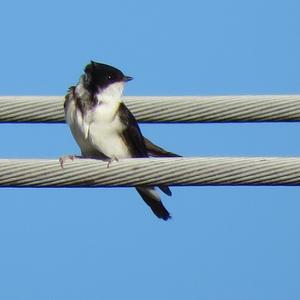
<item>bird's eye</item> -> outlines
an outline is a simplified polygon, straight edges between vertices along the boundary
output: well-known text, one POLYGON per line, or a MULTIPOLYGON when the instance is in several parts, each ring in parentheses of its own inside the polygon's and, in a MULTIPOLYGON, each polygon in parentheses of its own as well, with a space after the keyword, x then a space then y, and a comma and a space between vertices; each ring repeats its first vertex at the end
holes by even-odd
POLYGON ((113 76, 109 75, 108 74, 107 79, 111 80, 109 79, 112 79, 112 77, 113 76))

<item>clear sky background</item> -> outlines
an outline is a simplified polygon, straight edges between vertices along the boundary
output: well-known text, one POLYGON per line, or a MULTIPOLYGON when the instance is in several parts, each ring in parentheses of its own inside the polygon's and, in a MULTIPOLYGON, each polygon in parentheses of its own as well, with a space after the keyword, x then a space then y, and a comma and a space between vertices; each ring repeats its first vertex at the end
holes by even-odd
MULTIPOLYGON (((252 299, 300 299, 300 244, 299 237, 300 187, 182 187, 173 189, 173 198, 163 196, 163 201, 174 217, 170 222, 163 222, 155 217, 133 189, 0 189, 0 299, 158 299, 252 299)), ((1 46, 0 65, 0 95, 64 95, 69 86, 76 83, 84 67, 91 59, 114 65, 135 78, 126 88, 125 95, 225 95, 248 94, 300 94, 300 2, 290 0, 272 0, 140 1, 136 0, 92 1, 2 1, 0 13, 1 46)), ((141 125, 144 135, 160 145, 184 156, 300 156, 299 123, 266 124, 247 124, 141 125)), ((79 151, 66 125, 28 125, 0 124, 1 158, 54 158, 79 151)))

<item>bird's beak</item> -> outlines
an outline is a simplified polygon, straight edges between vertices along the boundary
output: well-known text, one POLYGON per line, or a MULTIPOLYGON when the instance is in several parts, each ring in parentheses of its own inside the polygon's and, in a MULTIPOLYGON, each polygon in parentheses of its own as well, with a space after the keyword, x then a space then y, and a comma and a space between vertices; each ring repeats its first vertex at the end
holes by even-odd
POLYGON ((133 79, 133 77, 128 76, 124 76, 123 79, 124 82, 127 82, 133 79))

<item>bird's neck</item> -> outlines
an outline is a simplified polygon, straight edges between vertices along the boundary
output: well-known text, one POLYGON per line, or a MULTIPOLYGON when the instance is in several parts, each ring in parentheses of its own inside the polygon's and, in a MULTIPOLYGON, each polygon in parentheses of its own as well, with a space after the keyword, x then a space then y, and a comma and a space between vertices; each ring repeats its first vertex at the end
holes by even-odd
POLYGON ((110 84, 109 86, 105 88, 100 90, 96 95, 97 99, 99 104, 103 103, 104 104, 112 105, 121 103, 122 101, 121 97, 122 97, 123 92, 124 88, 124 83, 122 82, 118 82, 116 83, 110 84))

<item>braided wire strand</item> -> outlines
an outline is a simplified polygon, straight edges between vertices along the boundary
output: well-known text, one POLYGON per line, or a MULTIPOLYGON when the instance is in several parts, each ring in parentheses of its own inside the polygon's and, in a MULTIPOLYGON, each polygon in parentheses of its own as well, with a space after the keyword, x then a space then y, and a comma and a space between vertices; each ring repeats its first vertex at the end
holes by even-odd
POLYGON ((300 185, 300 158, 292 157, 246 157, 242 158, 226 157, 195 157, 193 158, 155 158, 125 159, 113 162, 107 168, 107 162, 98 160, 77 158, 73 161, 66 161, 62 169, 58 160, 36 159, 0 159, 0 187, 118 187, 123 187, 143 185, 157 185, 161 184, 175 186, 229 185, 300 185))
MULTIPOLYGON (((184 122, 243 122, 300 121, 300 95, 248 95, 243 96, 175 96, 171 97, 161 96, 132 96, 124 97, 124 101, 139 122, 157 123, 166 122, 171 122, 175 123, 184 122)), ((0 96, 0 122, 21 122, 25 123, 29 122, 60 123, 64 122, 63 103, 65 99, 61 96, 0 96)))

